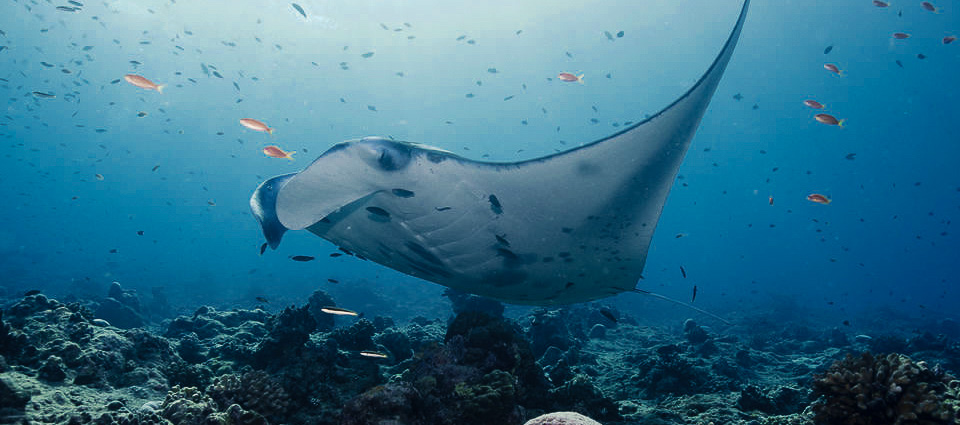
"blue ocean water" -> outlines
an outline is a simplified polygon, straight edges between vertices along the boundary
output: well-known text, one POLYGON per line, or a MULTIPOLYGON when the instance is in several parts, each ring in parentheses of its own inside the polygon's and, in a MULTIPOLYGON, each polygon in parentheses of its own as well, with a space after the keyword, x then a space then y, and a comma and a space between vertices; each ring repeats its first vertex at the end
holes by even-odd
MULTIPOLYGON (((263 236, 247 205, 251 191, 267 177, 301 170, 331 145, 372 134, 428 144, 477 160, 512 161, 537 157, 599 139, 668 105, 699 78, 724 43, 739 10, 739 2, 679 1, 609 2, 514 2, 297 1, 306 17, 286 2, 82 2, 16 0, 0 5, 0 89, 5 107, 0 116, 3 167, 0 284, 9 296, 36 288, 60 298, 102 297, 113 280, 146 295, 160 287, 183 312, 204 304, 227 308, 262 305, 255 297, 270 299, 269 309, 302 302, 316 289, 328 290, 340 303, 403 318, 419 315, 442 317, 449 314, 443 288, 349 256, 330 257, 337 247, 306 232, 289 232, 279 250, 258 255, 263 236), (122 80, 130 72, 166 85, 162 94, 137 88, 122 80), (260 149, 270 144, 297 151, 294 161, 264 157, 260 149), (258 118, 277 130, 272 136, 241 127, 239 118, 258 118), (559 71, 585 74, 583 85, 556 80, 559 71), (316 261, 294 262, 292 255, 316 255, 316 261)), ((932 14, 913 1, 881 9, 864 0, 754 2, 736 51, 688 153, 662 215, 639 288, 688 302, 696 284, 697 306, 731 318, 778 310, 787 316, 877 326, 890 315, 916 319, 950 317, 956 308, 957 240, 951 224, 960 206, 954 128, 960 43, 942 44, 943 37, 960 31, 951 1, 932 14), (823 125, 812 118, 821 111, 845 120, 843 127, 823 125), (812 192, 833 199, 828 206, 807 201, 812 192), (808 98, 827 105, 817 112, 802 104, 808 98), (823 63, 837 64, 843 76, 825 71, 823 63), (893 39, 893 32, 910 33, 908 40, 893 39)), ((626 312, 654 320, 690 316, 659 300, 628 293, 606 300, 626 312)))

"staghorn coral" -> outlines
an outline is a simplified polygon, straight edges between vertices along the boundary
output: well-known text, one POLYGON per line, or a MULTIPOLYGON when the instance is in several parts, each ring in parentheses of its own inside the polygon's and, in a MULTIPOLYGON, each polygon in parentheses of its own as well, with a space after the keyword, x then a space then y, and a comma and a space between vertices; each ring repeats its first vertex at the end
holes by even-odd
POLYGON ((847 356, 844 360, 835 362, 825 373, 815 376, 813 395, 819 398, 812 406, 816 422, 824 424, 864 425, 875 424, 931 424, 956 423, 960 414, 960 382, 937 366, 931 370, 924 362, 914 362, 908 357, 897 353, 875 356, 866 351, 859 357, 847 356))
POLYGON ((222 375, 214 379, 206 392, 221 406, 225 408, 233 404, 238 404, 245 409, 261 414, 269 418, 275 418, 284 415, 291 403, 289 397, 277 379, 263 371, 253 370, 238 375, 234 374, 222 375))

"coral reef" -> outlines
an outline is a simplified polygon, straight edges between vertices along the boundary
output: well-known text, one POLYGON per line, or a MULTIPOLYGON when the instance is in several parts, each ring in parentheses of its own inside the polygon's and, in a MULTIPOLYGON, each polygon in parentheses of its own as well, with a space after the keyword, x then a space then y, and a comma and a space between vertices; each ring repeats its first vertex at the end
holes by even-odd
POLYGON ((938 367, 928 368, 925 362, 915 362, 903 354, 873 355, 866 351, 858 357, 848 355, 844 360, 835 362, 826 372, 817 376, 813 383, 813 394, 819 398, 812 406, 817 423, 857 425, 865 424, 920 424, 955 423, 960 417, 960 382, 938 367))
MULTIPOLYGON (((856 337, 842 328, 782 327, 781 331, 762 330, 763 335, 735 335, 687 320, 664 327, 638 326, 635 320, 609 306, 595 303, 564 308, 538 309, 516 321, 505 316, 501 304, 469 296, 449 294, 456 313, 448 320, 417 317, 399 326, 391 317, 337 317, 322 312, 319 307, 337 305, 329 295, 317 290, 306 304, 271 313, 261 309, 221 311, 207 306, 166 322, 160 332, 149 326, 121 329, 94 314, 100 302, 65 304, 34 292, 0 310, 0 423, 135 424, 224 424, 313 423, 323 425, 519 424, 545 412, 578 412, 583 416, 547 415, 532 424, 576 423, 589 417, 607 424, 729 423, 737 425, 839 423, 841 415, 852 415, 858 423, 897 423, 888 416, 865 417, 878 411, 895 413, 903 425, 956 421, 958 383, 940 367, 929 368, 902 355, 849 359, 816 376, 817 366, 873 343, 892 343, 923 358, 956 365, 960 346, 948 336, 919 331, 909 338, 879 335, 875 338, 856 337), (381 352, 381 357, 362 356, 361 351, 381 352), (811 387, 819 400, 809 407, 811 387), (756 345, 762 338, 770 347, 756 345)), ((114 286, 111 298, 134 310, 133 293, 114 286)))

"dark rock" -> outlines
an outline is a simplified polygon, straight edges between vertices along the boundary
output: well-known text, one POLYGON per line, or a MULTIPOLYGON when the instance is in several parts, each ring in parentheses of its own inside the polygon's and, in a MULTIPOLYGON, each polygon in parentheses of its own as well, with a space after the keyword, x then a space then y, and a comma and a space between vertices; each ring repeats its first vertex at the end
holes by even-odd
POLYGON ((49 382, 62 382, 66 377, 62 359, 56 356, 49 356, 38 370, 38 377, 49 382))
POLYGON ((124 407, 124 404, 120 401, 115 400, 110 402, 106 406, 108 410, 114 411, 118 410, 123 407, 124 407))
POLYGON ((456 315, 468 311, 484 313, 492 317, 502 317, 504 310, 503 304, 499 302, 488 298, 448 289, 444 292, 444 296, 448 297, 451 301, 453 310, 456 315))
POLYGON ((10 377, 0 376, 0 408, 9 408, 22 410, 30 399, 32 397, 27 390, 22 388, 10 377))
POLYGON ((423 423, 421 417, 423 413, 421 395, 410 383, 402 382, 396 382, 374 387, 350 400, 343 408, 340 419, 340 425, 362 425, 388 423, 403 424, 410 424, 423 423))
POLYGON ((688 319, 684 322, 683 329, 685 338, 692 344, 700 344, 706 341, 710 338, 708 333, 694 321, 692 319, 688 319))
POLYGON ((95 313, 96 317, 105 320, 114 326, 123 329, 130 329, 143 326, 144 322, 138 312, 116 300, 112 298, 106 298, 100 304, 95 313))
POLYGON ((761 389, 760 387, 753 385, 748 385, 741 390, 737 403, 739 408, 744 411, 751 411, 755 410, 767 413, 771 413, 775 410, 773 401, 768 398, 761 389))

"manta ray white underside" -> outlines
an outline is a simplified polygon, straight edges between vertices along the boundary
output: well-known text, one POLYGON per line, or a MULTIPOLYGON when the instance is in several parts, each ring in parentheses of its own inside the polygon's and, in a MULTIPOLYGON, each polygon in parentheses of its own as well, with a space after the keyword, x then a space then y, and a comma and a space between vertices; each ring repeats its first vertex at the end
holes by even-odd
POLYGON ((548 305, 589 301, 632 290, 641 276, 651 239, 672 183, 693 136, 737 43, 750 1, 746 0, 729 38, 711 66, 693 87, 661 112, 612 136, 557 154, 515 163, 479 162, 426 146, 376 137, 336 144, 301 172, 275 177, 259 185, 251 199, 251 209, 261 224, 270 247, 277 248, 284 231, 306 229, 345 250, 407 274, 459 290, 517 304, 548 305))

